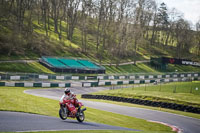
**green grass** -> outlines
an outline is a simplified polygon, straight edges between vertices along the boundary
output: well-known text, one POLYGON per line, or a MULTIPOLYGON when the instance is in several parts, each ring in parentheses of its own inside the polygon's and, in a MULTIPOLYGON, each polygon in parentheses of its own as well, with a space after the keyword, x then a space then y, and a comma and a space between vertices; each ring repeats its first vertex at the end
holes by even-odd
POLYGON ((188 66, 184 65, 180 65, 168 64, 167 68, 166 70, 154 69, 154 67, 150 66, 149 63, 137 63, 137 65, 126 65, 115 67, 117 66, 104 66, 106 69, 106 73, 110 74, 115 73, 122 74, 139 73, 147 73, 158 74, 170 72, 175 72, 177 69, 177 72, 200 72, 200 67, 188 66))
MULTIPOLYGON (((127 74, 142 73, 157 74, 161 74, 167 72, 175 72, 175 70, 178 70, 178 72, 199 72, 200 70, 200 68, 198 67, 189 66, 177 65, 168 65, 168 66, 167 70, 157 70, 152 67, 147 63, 139 63, 136 65, 126 65, 115 67, 117 66, 104 66, 106 69, 106 74, 127 74)), ((0 63, 0 71, 9 72, 18 72, 35 73, 47 73, 54 74, 54 72, 53 72, 37 62, 32 62, 30 63, 0 63)))
POLYGON ((196 107, 200 107, 200 82, 182 82, 178 83, 174 83, 162 84, 147 86, 146 85, 141 87, 128 88, 124 89, 109 90, 93 93, 94 94, 98 94, 115 96, 132 98, 136 98, 145 100, 160 101, 165 102, 169 102, 181 104, 194 106, 196 107), (195 89, 198 88, 198 90, 195 89))
POLYGON ((200 72, 200 67, 188 66, 184 65, 180 65, 168 64, 167 68, 168 69, 164 71, 171 72, 175 72, 176 69, 178 72, 200 72))
POLYGON ((42 65, 40 63, 36 62, 31 62, 29 63, 0 63, 0 71, 9 72, 18 72, 33 73, 48 73, 52 74, 55 72, 53 72, 42 65))
MULTIPOLYGON (((22 92, 28 88, 16 87, 0 87, 0 110, 15 111, 33 113, 45 115, 58 117, 58 112, 59 106, 58 101, 40 97, 33 96, 28 94, 25 94, 22 92)), ((90 108, 87 108, 87 111, 85 112, 87 121, 101 123, 111 125, 124 127, 136 129, 144 131, 153 131, 151 132, 158 131, 162 131, 171 132, 170 128, 160 124, 149 122, 145 120, 135 118, 118 114, 113 113, 99 110, 90 108)))
POLYGON ((106 73, 110 74, 113 73, 122 73, 126 74, 135 73, 160 73, 149 66, 143 63, 139 63, 136 65, 131 65, 133 64, 128 65, 118 66, 119 67, 113 66, 104 66, 106 69, 106 73))
POLYGON ((13 60, 17 60, 22 59, 20 60, 33 59, 31 60, 36 59, 40 58, 39 57, 39 56, 33 53, 30 53, 30 51, 29 51, 29 55, 26 56, 22 55, 13 55, 9 56, 5 55, 0 55, 0 60, 2 61, 13 60))
MULTIPOLYGON (((170 132, 162 131, 136 131, 138 132, 134 131, 127 131, 119 130, 121 131, 117 130, 68 130, 66 131, 42 131, 38 132, 40 131, 34 132, 22 132, 25 133, 168 133, 170 132)), ((14 133, 12 132, 0 132, 3 133, 14 133)))

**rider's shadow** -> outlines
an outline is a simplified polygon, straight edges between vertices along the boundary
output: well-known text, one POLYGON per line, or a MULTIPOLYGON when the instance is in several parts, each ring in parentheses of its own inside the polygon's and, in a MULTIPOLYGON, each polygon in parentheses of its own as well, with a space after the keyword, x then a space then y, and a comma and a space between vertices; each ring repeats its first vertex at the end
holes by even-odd
POLYGON ((96 123, 84 122, 80 122, 73 120, 63 120, 65 121, 61 121, 63 122, 75 124, 80 125, 85 125, 89 126, 100 127, 101 124, 96 123))

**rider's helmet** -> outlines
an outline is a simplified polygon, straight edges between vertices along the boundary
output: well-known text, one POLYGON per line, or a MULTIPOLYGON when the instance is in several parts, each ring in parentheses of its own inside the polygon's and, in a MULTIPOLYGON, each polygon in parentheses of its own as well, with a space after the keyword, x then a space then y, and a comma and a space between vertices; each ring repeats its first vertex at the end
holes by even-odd
POLYGON ((65 94, 66 94, 70 93, 70 89, 66 88, 65 87, 65 92, 64 90, 65 94))

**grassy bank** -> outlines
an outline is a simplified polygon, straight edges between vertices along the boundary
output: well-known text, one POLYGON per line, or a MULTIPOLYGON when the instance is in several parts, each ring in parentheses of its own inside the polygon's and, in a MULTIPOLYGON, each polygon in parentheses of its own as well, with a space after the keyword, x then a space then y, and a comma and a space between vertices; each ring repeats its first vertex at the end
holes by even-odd
POLYGON ((55 73, 45 67, 39 63, 37 62, 28 62, 26 63, 0 63, 0 71, 7 72, 17 72, 32 73, 49 73, 51 74, 55 73))
POLYGON ((106 69, 106 73, 110 74, 115 73, 122 73, 126 74, 135 73, 158 73, 160 72, 152 68, 145 63, 146 64, 140 63, 136 64, 138 65, 131 65, 133 64, 128 65, 118 66, 119 67, 113 66, 104 66, 106 69))
MULTIPOLYGON (((33 113, 45 115, 58 117, 58 112, 59 106, 58 101, 40 97, 33 96, 31 95, 25 94, 22 92, 28 88, 14 87, 0 87, 0 110, 16 111, 33 113)), ((148 122, 145 120, 135 118, 104 111, 99 110, 90 108, 87 108, 86 115, 86 119, 87 121, 101 123, 111 125, 124 127, 136 129, 144 131, 160 132, 161 131, 171 132, 170 128, 160 124, 148 122)))
MULTIPOLYGON (((106 74, 132 74, 141 73, 160 74, 170 72, 176 72, 174 71, 183 72, 200 72, 200 67, 187 66, 179 65, 172 65, 170 64, 166 70, 159 70, 155 69, 147 63, 139 63, 136 65, 131 65, 133 64, 128 65, 118 66, 119 67, 113 66, 104 66, 106 69, 106 74)), ((16 72, 33 73, 47 73, 51 74, 55 73, 45 67, 39 63, 35 61, 36 62, 18 63, 0 63, 0 71, 7 72, 16 72)), ((61 73, 56 73, 59 74, 61 73)))
POLYGON ((123 89, 108 90, 94 93, 92 94, 97 94, 115 96, 132 98, 136 98, 146 100, 158 101, 165 102, 170 102, 180 104, 189 105, 197 107, 200 107, 200 83, 199 81, 197 82, 186 82, 172 83, 153 85, 144 85, 140 87, 127 88, 123 89))

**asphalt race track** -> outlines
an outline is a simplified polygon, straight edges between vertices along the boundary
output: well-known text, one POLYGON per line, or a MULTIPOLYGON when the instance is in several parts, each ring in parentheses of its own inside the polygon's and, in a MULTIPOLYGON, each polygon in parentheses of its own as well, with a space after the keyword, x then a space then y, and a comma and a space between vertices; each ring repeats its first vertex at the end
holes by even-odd
POLYGON ((52 131, 71 130, 125 130, 136 131, 136 130, 120 127, 111 126, 107 125, 94 123, 88 122, 79 123, 78 121, 74 120, 68 120, 70 119, 64 120, 64 121, 56 117, 52 117, 40 115, 24 113, 16 112, 14 112, 0 111, 0 132, 15 132, 34 131, 52 131))
MULTIPOLYGON (((96 102, 84 100, 82 100, 83 104, 88 107, 94 108, 107 111, 116 113, 130 116, 147 120, 161 122, 174 126, 175 126, 182 130, 183 133, 199 133, 200 131, 200 119, 197 119, 180 115, 178 115, 170 113, 158 111, 146 109, 132 107, 122 106, 114 104, 105 103, 101 102, 96 102)), ((45 97, 53 99, 59 100, 62 95, 63 95, 63 90, 65 89, 36 89, 32 90, 26 90, 25 93, 26 93, 38 96, 45 97)), ((97 88, 70 88, 71 90, 77 94, 83 94, 84 90, 87 90, 91 92, 103 89, 104 88, 100 88, 96 87, 97 88)))

